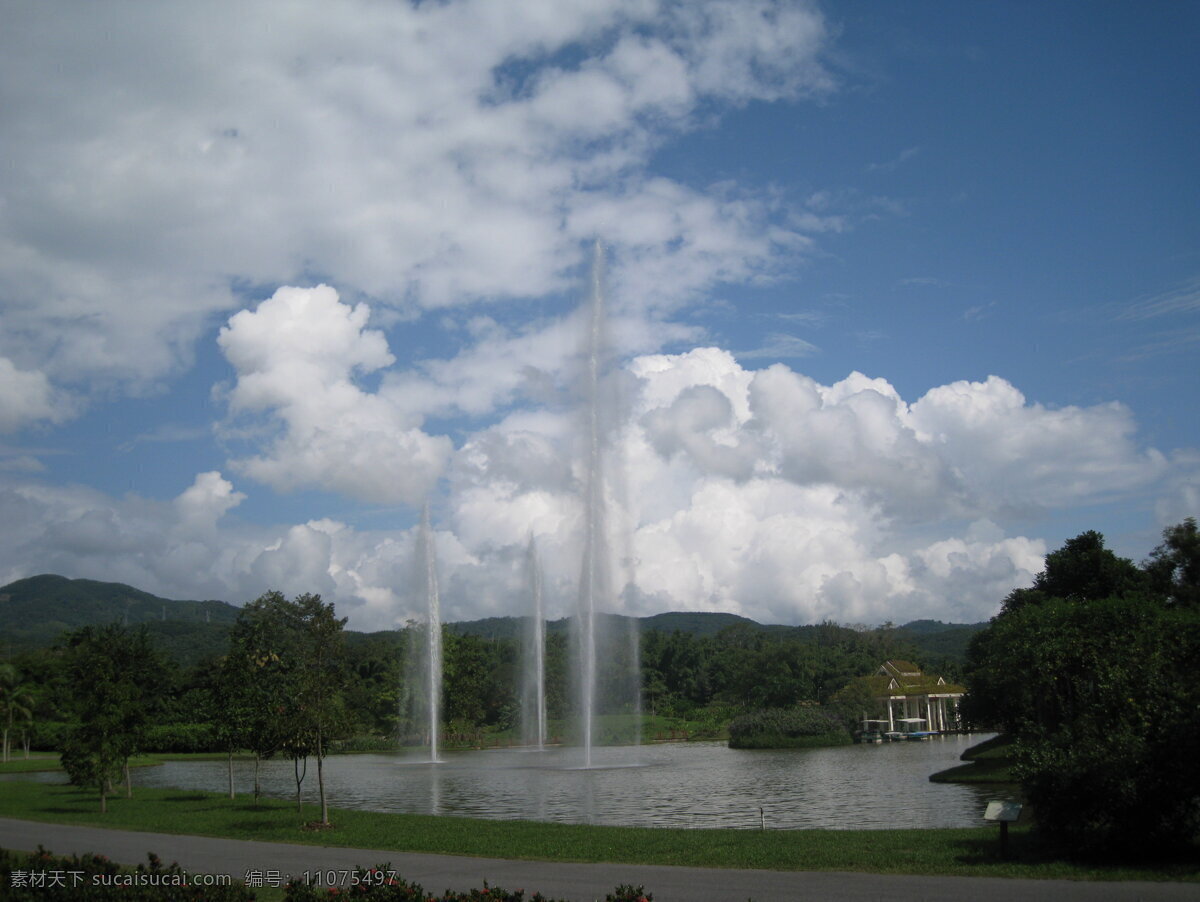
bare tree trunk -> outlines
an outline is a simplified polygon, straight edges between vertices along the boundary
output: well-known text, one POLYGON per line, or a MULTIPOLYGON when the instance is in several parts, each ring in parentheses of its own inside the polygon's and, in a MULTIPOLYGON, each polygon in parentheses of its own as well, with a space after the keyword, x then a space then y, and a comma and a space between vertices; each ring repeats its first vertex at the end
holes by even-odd
POLYGON ((107 777, 100 780, 100 813, 106 813, 107 808, 106 803, 107 777))
POLYGON ((128 758, 126 758, 123 763, 124 777, 127 798, 132 798, 132 794, 131 773, 129 765, 128 758))
POLYGON ((3 762, 8 762, 9 758, 9 731, 7 727, 3 730, 2 753, 2 758, 0 758, 3 762))
POLYGON ((260 794, 260 790, 259 771, 261 758, 259 753, 256 750, 255 755, 254 780, 254 803, 256 807, 258 806, 260 794))
POLYGON ((317 767, 321 815, 321 823, 324 825, 329 825, 328 807, 323 779, 323 758, 324 756, 321 733, 318 728, 316 740, 317 767))
POLYGON ((233 751, 231 748, 228 752, 228 787, 229 799, 235 799, 233 771, 233 751))
POLYGON ((302 814, 301 785, 307 770, 307 756, 303 757, 304 768, 302 773, 300 766, 301 762, 301 756, 296 756, 293 758, 296 787, 296 797, 298 813, 302 814))

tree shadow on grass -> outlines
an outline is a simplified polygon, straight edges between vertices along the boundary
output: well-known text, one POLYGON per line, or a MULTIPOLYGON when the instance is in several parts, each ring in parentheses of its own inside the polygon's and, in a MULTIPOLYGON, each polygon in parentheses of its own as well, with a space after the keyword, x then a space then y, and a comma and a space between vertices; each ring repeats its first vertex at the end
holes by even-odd
POLYGON ((1044 853, 1027 832, 1013 832, 1009 834, 1004 855, 1002 857, 999 829, 993 835, 986 837, 965 838, 954 842, 955 846, 962 851, 954 858, 959 863, 976 866, 1023 864, 1041 864, 1053 860, 1044 853))
POLYGON ((203 793, 192 793, 188 794, 167 796, 162 797, 162 800, 168 802, 202 802, 208 800, 209 796, 203 793))
POLYGON ((294 803, 285 806, 274 804, 246 802, 230 805, 228 810, 267 815, 276 813, 282 810, 296 811, 294 803))
MULTIPOLYGON (((236 833, 251 833, 255 831, 266 829, 272 829, 289 826, 289 824, 280 824, 272 821, 248 819, 231 822, 229 826, 231 830, 236 833)), ((301 833, 301 828, 298 823, 294 825, 297 833, 301 833)))
POLYGON ((1165 852, 1161 855, 1152 857, 1113 856, 1091 857, 1070 854, 1053 848, 1040 841, 1034 833, 1023 831, 1009 833, 1005 857, 1001 856, 999 830, 991 837, 963 839, 954 843, 962 852, 954 857, 957 862, 981 868, 993 866, 999 871, 1011 865, 1045 866, 1054 865, 1090 872, 1090 879, 1127 879, 1124 871, 1152 871, 1155 878, 1167 880, 1196 880, 1200 875, 1200 846, 1193 844, 1191 848, 1165 852))

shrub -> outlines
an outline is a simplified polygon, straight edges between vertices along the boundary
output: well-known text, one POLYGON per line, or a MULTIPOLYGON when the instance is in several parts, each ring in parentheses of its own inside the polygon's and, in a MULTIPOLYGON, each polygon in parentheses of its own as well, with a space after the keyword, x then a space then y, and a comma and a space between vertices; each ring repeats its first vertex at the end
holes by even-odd
POLYGON ((239 883, 225 886, 194 885, 186 872, 176 862, 166 867, 154 853, 148 854, 148 862, 133 869, 123 868, 103 856, 89 853, 81 856, 57 857, 39 846, 35 853, 21 853, 0 849, 0 889, 4 899, 19 902, 30 900, 65 900, 91 902, 118 900, 125 902, 150 902, 200 900, 207 902, 252 902, 255 896, 239 883))
POLYGON ((853 740, 836 714, 818 707, 794 707, 761 709, 737 718, 729 725, 730 748, 801 748, 850 744, 853 740))
POLYGON ((30 731, 30 745, 33 750, 40 751, 57 751, 61 750, 67 738, 77 724, 55 721, 34 721, 30 731))
POLYGON ((151 753, 185 753, 222 751, 212 725, 204 723, 180 723, 178 724, 152 725, 145 730, 141 751, 151 753))

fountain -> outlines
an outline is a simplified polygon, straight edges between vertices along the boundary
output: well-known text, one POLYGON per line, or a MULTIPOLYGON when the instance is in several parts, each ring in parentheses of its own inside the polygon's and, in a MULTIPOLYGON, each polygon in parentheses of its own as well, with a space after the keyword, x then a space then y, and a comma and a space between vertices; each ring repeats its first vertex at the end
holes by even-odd
POLYGON ((584 542, 576 623, 576 658, 584 766, 592 767, 593 730, 596 702, 597 653, 596 620, 597 602, 610 598, 611 573, 607 546, 604 466, 608 441, 602 418, 600 389, 607 365, 603 284, 603 248, 598 240, 593 248, 583 384, 582 389, 585 413, 584 486, 584 542))
POLYGON ((429 504, 424 505, 416 545, 416 580, 425 597, 427 610, 426 633, 421 656, 421 681, 426 692, 429 735, 429 761, 435 763, 439 761, 438 751, 440 726, 440 706, 442 682, 442 643, 440 609, 436 560, 436 550, 430 520, 429 504))
POLYGON ((531 622, 526 632, 525 665, 525 684, 523 698, 525 737, 526 744, 540 751, 544 751, 547 738, 547 729, 545 687, 545 618, 543 600, 543 578, 535 540, 531 535, 528 546, 526 563, 530 591, 531 611, 531 622))
MULTIPOLYGON (((603 280, 604 251, 599 241, 593 247, 580 392, 584 419, 582 465, 583 546, 576 616, 572 618, 575 681, 584 769, 593 767, 594 726, 598 710, 598 612, 614 606, 612 559, 609 547, 606 472, 610 450, 613 415, 602 398, 610 363, 606 332, 603 280)), ((428 504, 425 505, 417 537, 414 588, 425 595, 428 612, 424 642, 414 641, 410 685, 421 687, 415 702, 426 696, 429 731, 429 760, 437 763, 442 673, 441 629, 435 551, 428 504)), ((535 541, 531 534, 526 557, 532 615, 525 642, 524 686, 521 691, 525 739, 528 745, 545 751, 548 731, 545 676, 545 617, 542 574, 535 541)), ((630 623, 628 636, 633 702, 629 709, 636 718, 640 713, 640 680, 638 674, 638 632, 636 623, 630 623)), ((609 661, 619 655, 605 655, 609 661)))

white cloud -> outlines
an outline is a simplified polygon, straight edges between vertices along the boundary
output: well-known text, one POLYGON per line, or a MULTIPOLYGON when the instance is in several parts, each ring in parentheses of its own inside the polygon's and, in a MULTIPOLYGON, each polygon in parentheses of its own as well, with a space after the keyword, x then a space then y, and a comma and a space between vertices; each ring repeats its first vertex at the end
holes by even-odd
POLYGON ((31 424, 42 421, 57 422, 67 417, 68 409, 64 401, 52 387, 45 374, 41 371, 20 369, 8 358, 0 356, 0 434, 17 431, 31 424))
POLYGON ((363 390, 354 380, 394 362, 382 332, 365 328, 370 312, 364 303, 351 307, 340 302, 335 290, 321 285, 315 289, 281 288, 254 311, 240 311, 221 331, 218 342, 237 373, 237 381, 229 393, 230 410, 235 414, 267 413, 282 427, 265 454, 236 461, 235 466, 247 475, 283 491, 315 486, 367 500, 421 503, 440 474, 452 448, 449 438, 430 436, 420 430, 420 422, 379 394, 363 390))
MULTIPOLYGON (((275 285, 298 281, 309 271, 399 311, 544 295, 572 285, 582 241, 602 231, 613 244, 614 283, 640 304, 671 305, 718 279, 756 273, 801 237, 770 225, 771 210, 731 189, 704 191, 645 174, 653 150, 722 105, 809 95, 831 89, 819 60, 826 36, 821 15, 807 3, 664 3, 630 0, 565 4, 536 0, 501 9, 482 0, 424 3, 255 2, 148 8, 138 3, 31 5, 9 10, 0 40, 0 126, 7 138, 0 187, 0 286, 5 322, 0 348, 23 371, 79 394, 150 391, 191 364, 193 342, 219 317, 240 305, 230 285, 275 285)), ((16 411, 5 398, 8 429, 45 416, 41 405, 16 411)))
POLYGON ((931 389, 911 407, 911 423, 967 485, 972 496, 993 509, 1067 506, 1085 499, 1096 501, 1143 488, 1166 474, 1169 462, 1155 449, 1139 450, 1134 439, 1136 427, 1131 410, 1116 402, 1085 408, 1071 406, 1055 409, 1027 402, 1022 393, 1004 379, 992 375, 982 383, 961 381, 931 389))
POLYGON ((229 511, 241 503, 246 497, 243 493, 235 491, 232 484, 215 471, 198 474, 192 485, 174 500, 182 533, 207 537, 215 533, 217 522, 229 511))
POLYGON ((742 350, 735 352, 735 356, 744 360, 766 359, 777 360, 807 357, 819 352, 819 347, 804 339, 787 333, 772 332, 764 335, 764 342, 760 347, 747 350, 742 350))
MULTIPOLYGON (((1194 462, 1185 454, 1170 461, 1135 446, 1128 410, 1112 405, 1054 410, 1030 403, 1003 379, 939 386, 910 406, 886 380, 855 373, 828 387, 781 365, 747 371, 725 350, 703 347, 681 355, 648 355, 629 362, 625 421, 614 434, 614 478, 607 493, 615 593, 604 607, 642 614, 666 609, 735 611, 765 622, 877 622, 924 617, 963 622, 987 618, 1011 588, 1030 583, 1047 549, 1042 539, 1010 533, 1002 525, 1014 509, 1037 504, 1072 509, 1106 501, 1116 488, 1158 485, 1172 492, 1171 510, 1183 510, 1194 491, 1194 462)), ((2 571, 10 578, 44 570, 124 581, 174 597, 205 595, 244 601, 270 588, 319 592, 339 605, 356 629, 388 628, 422 612, 413 593, 413 530, 365 530, 329 519, 257 528, 229 517, 245 496, 216 471, 202 473, 170 503, 14 480, 3 490, 2 571)), ((231 406, 246 415, 267 412, 281 429, 244 469, 308 485, 382 498, 396 491, 394 464, 404 460, 402 443, 385 439, 413 429, 386 392, 365 392, 354 375, 384 369, 392 358, 363 305, 347 306, 329 289, 284 289, 255 310, 234 316, 221 339, 240 376, 229 392, 231 406), (352 480, 336 465, 345 448, 365 455, 352 480)), ((451 458, 437 537, 446 617, 460 619, 524 611, 522 561, 530 535, 539 541, 552 617, 570 613, 576 596, 582 532, 581 422, 570 404, 513 408, 503 420, 469 435, 451 458)))

